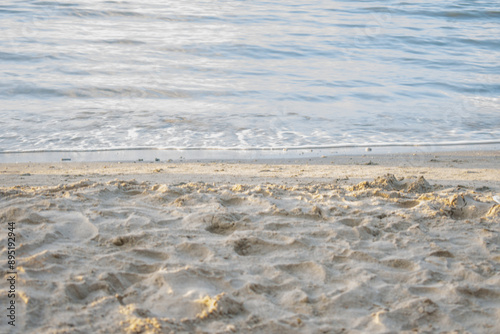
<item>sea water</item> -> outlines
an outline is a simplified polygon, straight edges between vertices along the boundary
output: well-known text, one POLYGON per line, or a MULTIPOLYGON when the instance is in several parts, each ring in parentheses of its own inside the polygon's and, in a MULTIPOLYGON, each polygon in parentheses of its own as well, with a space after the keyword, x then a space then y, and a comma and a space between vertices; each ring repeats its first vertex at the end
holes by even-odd
POLYGON ((281 149, 335 147, 354 145, 428 145, 500 142, 500 2, 486 0, 400 1, 208 0, 139 0, 117 1, 85 0, 20 1, 4 0, 0 5, 0 152, 92 151, 122 149, 281 149))

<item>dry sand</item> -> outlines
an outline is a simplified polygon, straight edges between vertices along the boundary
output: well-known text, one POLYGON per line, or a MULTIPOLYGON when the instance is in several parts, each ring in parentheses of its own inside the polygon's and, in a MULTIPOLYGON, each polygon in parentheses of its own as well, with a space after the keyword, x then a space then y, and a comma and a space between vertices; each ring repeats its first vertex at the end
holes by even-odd
MULTIPOLYGON (((500 192, 500 152, 463 152, 434 155, 350 156, 298 161, 260 161, 249 163, 108 163, 0 164, 0 201, 2 276, 6 275, 7 222, 16 222, 17 243, 16 328, 12 331, 2 311, 0 333, 385 333, 393 332, 424 333, 500 333, 500 207, 492 198, 500 192)), ((0 306, 6 310, 8 284, 4 278, 0 284, 0 306)))

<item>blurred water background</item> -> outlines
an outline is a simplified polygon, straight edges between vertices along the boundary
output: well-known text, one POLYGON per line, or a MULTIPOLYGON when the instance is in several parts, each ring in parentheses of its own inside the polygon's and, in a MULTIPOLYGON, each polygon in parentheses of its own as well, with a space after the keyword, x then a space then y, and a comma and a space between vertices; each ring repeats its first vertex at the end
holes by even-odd
POLYGON ((169 1, 151 0, 107 1, 96 0, 4 1, 0 5, 0 152, 153 148, 252 149, 313 147, 333 147, 345 145, 475 143, 500 141, 500 2, 487 0, 395 1, 212 0, 169 1))

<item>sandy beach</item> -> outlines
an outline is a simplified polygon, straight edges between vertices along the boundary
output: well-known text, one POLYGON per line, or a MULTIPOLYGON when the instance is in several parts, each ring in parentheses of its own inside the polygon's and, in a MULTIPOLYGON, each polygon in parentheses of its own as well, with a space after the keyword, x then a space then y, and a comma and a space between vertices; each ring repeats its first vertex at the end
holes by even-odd
MULTIPOLYGON (((8 222, 15 222, 16 246, 16 327, 9 326, 3 311, 0 333, 403 333, 500 333, 500 205, 493 200, 500 195, 500 151, 441 152, 434 154, 409 154, 340 156, 309 159, 235 161, 94 163, 75 162, 0 164, 0 202, 2 277, 7 277, 8 222)), ((0 306, 5 310, 10 301, 8 297, 9 281, 1 279, 0 306)))

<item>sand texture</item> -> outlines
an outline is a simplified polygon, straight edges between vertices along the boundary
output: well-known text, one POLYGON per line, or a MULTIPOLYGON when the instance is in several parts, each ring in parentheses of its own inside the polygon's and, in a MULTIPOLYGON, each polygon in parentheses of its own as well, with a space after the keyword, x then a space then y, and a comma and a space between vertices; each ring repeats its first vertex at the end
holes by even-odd
MULTIPOLYGON (((1 255, 6 258, 6 222, 16 222, 18 264, 17 324, 14 331, 2 319, 0 333, 420 333, 500 333, 500 206, 492 198, 500 193, 500 172, 493 166, 436 166, 430 163, 402 168, 375 162, 369 165, 295 164, 1 164, 0 185, 1 255)), ((7 305, 6 282, 1 281, 0 305, 7 305)), ((7 266, 1 266, 3 277, 7 266)))

